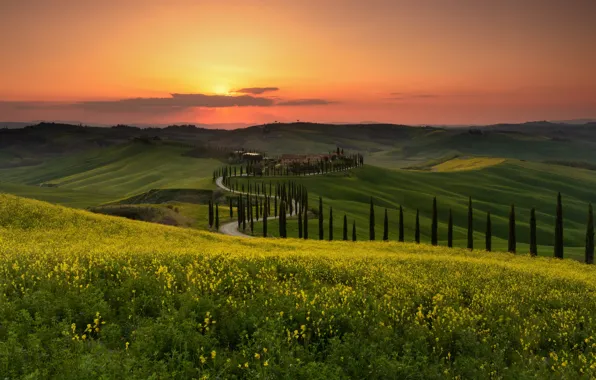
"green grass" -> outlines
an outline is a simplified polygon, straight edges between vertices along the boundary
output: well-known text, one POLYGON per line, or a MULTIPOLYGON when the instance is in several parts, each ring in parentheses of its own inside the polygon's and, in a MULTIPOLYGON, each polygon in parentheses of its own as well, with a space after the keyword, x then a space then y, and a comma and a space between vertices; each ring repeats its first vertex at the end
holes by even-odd
MULTIPOLYGON (((596 196, 592 189, 596 188, 596 174, 592 171, 552 165, 509 160, 503 163, 478 170, 450 172, 416 172, 403 170, 395 171, 369 166, 353 170, 348 174, 339 174, 311 177, 292 177, 291 179, 306 186, 310 193, 309 207, 318 209, 318 196, 322 195, 324 199, 325 236, 328 236, 327 220, 330 206, 334 209, 334 238, 341 238, 343 213, 348 214, 350 239, 352 222, 356 220, 358 240, 368 240, 368 222, 370 196, 375 199, 376 239, 382 239, 384 208, 389 210, 390 231, 389 238, 396 241, 398 232, 398 212, 399 204, 404 207, 406 241, 414 241, 414 224, 416 208, 420 210, 421 236, 422 242, 429 242, 432 206, 432 198, 437 195, 439 215, 439 240, 442 245, 446 244, 448 211, 452 208, 454 220, 454 245, 461 247, 466 247, 466 236, 468 195, 472 197, 474 210, 475 247, 483 248, 486 216, 487 211, 491 211, 493 230, 493 250, 506 250, 508 234, 508 217, 510 204, 515 203, 516 209, 518 252, 527 252, 529 240, 529 216, 531 207, 535 207, 537 214, 539 254, 549 256, 553 254, 555 205, 557 192, 561 192, 563 196, 566 256, 582 260, 588 202, 596 202, 596 196)), ((318 238, 318 223, 311 219, 309 226, 310 238, 318 238)), ((288 221, 288 236, 297 236, 297 223, 288 221)), ((269 222, 269 229, 274 235, 278 229, 277 222, 269 222)))
POLYGON ((6 378, 115 379, 184 379, 188 378, 271 379, 503 378, 593 378, 596 374, 596 299, 592 296, 596 283, 596 268, 570 260, 560 260, 390 242, 324 242, 289 239, 238 239, 206 232, 127 220, 75 210, 17 197, 0 195, 0 316, 0 373, 6 378))
POLYGON ((82 205, 97 205, 111 200, 113 201, 159 188, 192 188, 215 189, 211 176, 214 169, 222 165, 221 161, 214 159, 200 159, 182 156, 189 148, 166 144, 150 145, 138 143, 132 143, 48 160, 41 165, 4 169, 0 169, 0 190, 16 194, 73 206, 82 205), (55 184, 57 188, 40 188, 39 185, 44 183, 55 184), (73 197, 81 200, 72 201, 73 197))

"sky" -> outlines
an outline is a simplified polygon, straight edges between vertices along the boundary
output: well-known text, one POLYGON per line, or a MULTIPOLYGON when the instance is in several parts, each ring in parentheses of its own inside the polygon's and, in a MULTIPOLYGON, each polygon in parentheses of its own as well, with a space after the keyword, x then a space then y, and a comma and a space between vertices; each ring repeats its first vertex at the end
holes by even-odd
POLYGON ((257 124, 277 121, 348 122, 372 121, 405 124, 472 124, 596 118, 596 0, 406 0, 187 0, 22 0, 0 2, 0 121, 60 120, 110 124, 125 123, 236 123, 257 124))

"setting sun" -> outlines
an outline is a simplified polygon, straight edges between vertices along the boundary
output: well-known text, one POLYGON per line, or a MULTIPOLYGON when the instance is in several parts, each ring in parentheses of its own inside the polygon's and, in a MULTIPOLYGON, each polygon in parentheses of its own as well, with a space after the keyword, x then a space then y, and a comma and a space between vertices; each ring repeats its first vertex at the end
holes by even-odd
POLYGON ((218 95, 230 95, 229 87, 225 85, 216 85, 214 88, 214 93, 218 95))

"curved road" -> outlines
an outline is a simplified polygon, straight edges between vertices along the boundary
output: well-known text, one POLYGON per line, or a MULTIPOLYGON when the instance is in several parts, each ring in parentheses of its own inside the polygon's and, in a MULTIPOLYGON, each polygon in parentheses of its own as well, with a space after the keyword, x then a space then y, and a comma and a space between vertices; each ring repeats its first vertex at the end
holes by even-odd
MULTIPOLYGON (((220 226, 219 231, 220 232, 227 235, 246 238, 251 238, 255 236, 245 234, 238 229, 238 223, 239 222, 235 221, 224 224, 220 226)), ((231 192, 235 194, 247 194, 240 192, 235 192, 230 189, 224 185, 223 181, 223 177, 218 177, 215 182, 218 187, 226 191, 231 192)), ((266 220, 273 220, 278 218, 278 216, 269 216, 266 220)), ((319 175, 326 174, 328 173, 309 173, 305 175, 319 175)), ((352 169, 356 167, 351 167, 344 170, 333 171, 335 172, 347 171, 352 169)), ((264 197, 264 194, 259 194, 258 197, 264 197)), ((287 214, 286 217, 290 217, 293 215, 287 214)), ((241 175, 246 177, 246 174, 241 175)), ((296 209, 296 203, 295 205, 294 209, 296 209)), ((251 195, 255 197, 255 194, 251 195)))

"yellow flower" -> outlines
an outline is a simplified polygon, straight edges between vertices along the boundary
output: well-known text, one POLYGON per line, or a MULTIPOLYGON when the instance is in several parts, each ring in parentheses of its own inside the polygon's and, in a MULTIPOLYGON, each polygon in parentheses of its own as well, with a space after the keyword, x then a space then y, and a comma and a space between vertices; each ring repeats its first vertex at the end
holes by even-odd
POLYGON ((263 364, 265 367, 268 366, 268 360, 266 360, 263 364))
POLYGON ((247 361, 244 365, 245 368, 248 368, 249 364, 247 361))
POLYGON ((127 342, 125 344, 125 349, 128 350, 130 344, 131 343, 127 342))
POLYGON ((211 358, 214 359, 215 359, 216 355, 216 351, 214 350, 212 351, 211 352, 211 358))
POLYGON ((261 357, 259 353, 255 353, 254 358, 255 356, 255 359, 259 360, 260 358, 261 357))
POLYGON ((86 340, 86 336, 87 338, 86 334, 83 334, 82 337, 83 340, 86 340))
POLYGON ((206 361, 206 358, 202 355, 201 354, 200 359, 200 360, 203 365, 206 361))
POLYGON ((268 349, 267 351, 267 348, 263 348, 263 352, 266 353, 267 353, 268 349))

